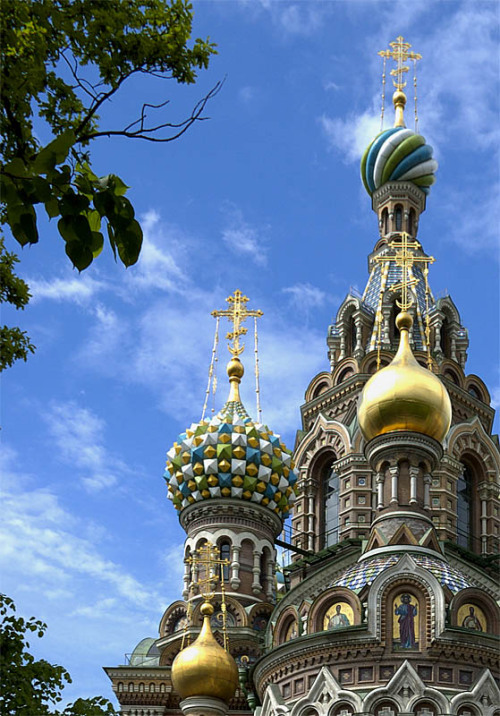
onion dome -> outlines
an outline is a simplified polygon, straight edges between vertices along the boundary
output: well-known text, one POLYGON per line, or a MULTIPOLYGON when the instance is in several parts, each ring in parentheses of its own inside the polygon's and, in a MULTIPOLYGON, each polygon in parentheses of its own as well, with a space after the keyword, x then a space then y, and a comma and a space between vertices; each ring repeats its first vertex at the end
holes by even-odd
POLYGON ((432 158, 433 148, 425 142, 424 137, 403 126, 385 130, 376 136, 364 152, 361 162, 361 175, 364 186, 370 195, 383 184, 390 181, 408 181, 418 186, 427 194, 431 185, 435 182, 435 173, 438 167, 437 161, 432 158))
POLYGON ((168 487, 168 496, 179 511, 191 504, 208 499, 227 498, 254 502, 275 512, 279 516, 285 519, 296 499, 296 478, 291 452, 266 425, 252 421, 241 402, 238 388, 244 370, 239 358, 234 358, 229 362, 227 370, 231 387, 229 398, 220 412, 213 418, 196 423, 180 435, 167 454, 165 477, 168 487))
POLYGON ((397 353, 390 364, 373 375, 365 385, 358 407, 358 419, 361 430, 367 441, 377 436, 395 431, 411 431, 424 434, 440 442, 444 439, 449 429, 451 421, 451 404, 449 396, 443 384, 433 373, 419 365, 412 353, 409 342, 409 330, 412 325, 412 317, 406 312, 401 312, 396 319, 396 324, 400 332, 400 341, 397 353))
POLYGON ((204 619, 201 631, 194 643, 177 654, 172 665, 171 676, 174 688, 184 700, 189 697, 203 697, 216 698, 228 703, 233 696, 238 685, 238 669, 233 657, 220 646, 212 634, 210 623, 210 618, 214 611, 214 607, 206 601, 200 608, 204 619))

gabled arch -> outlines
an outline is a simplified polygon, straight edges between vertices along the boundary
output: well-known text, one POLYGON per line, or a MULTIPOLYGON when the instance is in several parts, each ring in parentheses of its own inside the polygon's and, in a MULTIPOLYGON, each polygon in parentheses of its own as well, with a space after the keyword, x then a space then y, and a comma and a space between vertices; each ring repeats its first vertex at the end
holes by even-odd
POLYGON ((421 567, 413 560, 409 554, 404 554, 398 562, 380 573, 372 583, 368 597, 368 630, 381 641, 383 639, 382 628, 382 603, 384 595, 391 586, 400 581, 402 588, 406 575, 408 583, 410 579, 415 585, 419 585, 422 590, 427 593, 430 614, 427 619, 430 624, 429 635, 432 640, 445 629, 445 596, 441 585, 431 572, 421 567))
POLYGON ((451 702, 451 713, 457 713, 462 705, 470 703, 475 705, 481 703, 481 716, 492 716, 496 713, 500 699, 500 690, 489 669, 485 669, 472 689, 468 692, 463 692, 452 697, 451 702))
POLYGON ((350 436, 347 427, 341 423, 335 420, 329 420, 320 413, 317 416, 309 432, 299 445, 294 457, 297 467, 301 469, 308 467, 315 456, 321 449, 332 449, 339 458, 350 452, 350 436))
POLYGON ((355 693, 351 691, 343 689, 328 668, 323 665, 307 695, 296 702, 291 711, 291 716, 299 716, 308 708, 313 707, 317 709, 320 714, 325 716, 333 706, 342 700, 353 707, 355 712, 362 710, 360 697, 355 693))
POLYGON ((476 415, 472 420, 465 423, 459 423, 452 426, 445 440, 445 451, 456 460, 460 461, 462 455, 468 451, 476 454, 481 461, 484 467, 490 481, 498 482, 500 477, 500 454, 497 449, 495 444, 484 428, 484 427, 479 419, 476 415))
POLYGON ((363 712, 374 713, 377 703, 385 699, 391 700, 398 704, 400 712, 410 712, 413 705, 423 698, 434 701, 442 714, 448 713, 448 701, 439 691, 426 686, 409 661, 405 660, 388 683, 370 692, 363 702, 363 712))

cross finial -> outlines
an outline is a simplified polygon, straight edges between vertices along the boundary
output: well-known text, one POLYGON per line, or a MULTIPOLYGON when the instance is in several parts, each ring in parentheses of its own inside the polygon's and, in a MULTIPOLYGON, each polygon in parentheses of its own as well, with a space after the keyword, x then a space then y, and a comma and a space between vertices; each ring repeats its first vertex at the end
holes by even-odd
POLYGON ((232 295, 226 298, 226 302, 229 304, 229 308, 217 311, 213 311, 211 315, 215 317, 227 317, 233 324, 233 330, 226 334, 226 338, 233 343, 228 343, 228 349, 233 358, 237 358, 244 351, 244 344, 240 344, 240 337, 247 333, 247 328, 241 325, 247 317, 261 317, 264 313, 260 310, 246 310, 246 303, 250 300, 237 288, 232 295))
POLYGON ((397 91, 403 91, 407 83, 403 78, 404 74, 408 72, 409 67, 403 64, 409 60, 418 61, 423 57, 418 53, 411 51, 411 44, 404 41, 403 36, 398 36, 395 41, 389 43, 391 50, 387 49, 379 52, 379 56, 392 59, 397 63, 397 67, 391 70, 390 73, 393 78, 393 84, 397 91))
POLYGON ((394 127, 405 127, 404 110, 406 103, 406 95, 403 91, 407 83, 404 78, 409 69, 405 63, 409 60, 414 62, 415 118, 417 124, 417 96, 416 63, 423 57, 419 54, 410 50, 412 44, 405 42, 403 36, 398 36, 395 41, 389 43, 391 49, 384 50, 377 52, 384 60, 382 79, 383 86, 382 103, 382 111, 381 120, 383 120, 385 97, 385 68, 387 59, 393 59, 396 63, 396 67, 390 71, 395 89, 393 96, 393 102, 396 113, 395 122, 394 127))

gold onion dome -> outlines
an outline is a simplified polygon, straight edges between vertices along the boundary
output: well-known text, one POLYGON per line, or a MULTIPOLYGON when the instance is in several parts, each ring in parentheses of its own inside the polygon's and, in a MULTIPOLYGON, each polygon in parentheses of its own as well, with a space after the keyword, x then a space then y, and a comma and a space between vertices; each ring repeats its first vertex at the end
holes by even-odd
POLYGON ((280 517, 285 518, 296 499, 297 479, 290 450, 283 443, 266 425, 252 421, 241 402, 238 388, 245 369, 238 357, 232 357, 227 366, 230 385, 230 393, 227 402, 218 414, 212 418, 195 423, 178 437, 172 448, 167 453, 167 461, 164 475, 168 486, 168 497, 179 511, 190 505, 207 499, 228 498, 249 501, 270 509, 280 517))
POLYGON ((193 644, 178 653, 172 665, 171 675, 174 688, 184 700, 189 697, 205 697, 216 698, 228 703, 233 696, 238 685, 238 669, 233 657, 220 646, 212 634, 210 622, 214 609, 210 603, 206 602, 201 607, 201 612, 204 620, 201 632, 193 644))
POLYGON ((397 316, 396 324, 400 332, 400 341, 397 353, 390 364, 373 375, 365 385, 358 407, 358 421, 362 432, 367 441, 377 436, 395 431, 410 431, 424 434, 440 442, 444 439, 449 429, 451 421, 451 404, 449 396, 442 382, 431 372, 418 364, 412 353, 409 341, 409 330, 412 325, 412 317, 406 312, 402 312, 397 316))

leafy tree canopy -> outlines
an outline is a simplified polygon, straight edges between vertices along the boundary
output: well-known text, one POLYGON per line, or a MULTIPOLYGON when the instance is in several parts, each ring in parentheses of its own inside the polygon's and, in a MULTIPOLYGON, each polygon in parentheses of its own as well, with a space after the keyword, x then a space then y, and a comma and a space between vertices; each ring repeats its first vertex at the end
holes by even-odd
MULTIPOLYGON (((7 302, 11 304, 17 309, 24 309, 30 298, 29 288, 25 282, 14 273, 14 266, 19 260, 16 255, 4 249, 4 239, 0 237, 0 303, 7 302)), ((29 352, 34 353, 34 348, 26 333, 17 327, 9 327, 5 325, 0 327, 0 372, 19 359, 27 360, 29 352)))
POLYGON ((61 666, 53 665, 44 660, 37 660, 28 650, 30 646, 28 640, 30 633, 40 638, 44 635, 47 626, 42 622, 33 618, 27 620, 17 616, 13 600, 0 594, 0 616, 2 620, 0 624, 0 713, 4 716, 98 716, 119 716, 110 701, 101 697, 96 697, 89 699, 79 699, 61 711, 53 710, 54 705, 61 701, 61 691, 67 683, 71 683, 70 674, 61 666))
POLYGON ((136 262, 141 248, 142 232, 131 203, 125 196, 128 186, 113 173, 100 178, 92 172, 89 150, 90 141, 102 136, 119 136, 161 142, 171 141, 179 137, 196 121, 202 119, 206 103, 219 89, 219 83, 194 107, 190 116, 177 123, 161 122, 150 124, 148 116, 168 104, 142 106, 137 119, 125 127, 100 128, 98 112, 121 88, 128 78, 139 73, 172 79, 180 83, 194 83, 198 69, 206 68, 215 48, 208 40, 197 39, 189 46, 192 27, 192 6, 185 0, 3 0, 0 16, 2 76, 0 117, 1 189, 5 208, 2 218, 9 225, 13 235, 21 245, 38 242, 37 209, 43 206, 49 218, 58 220, 58 230, 65 242, 66 252, 76 269, 84 270, 102 250, 104 241, 102 229, 105 225, 113 252, 127 267, 136 262), (33 130, 35 114, 45 122, 55 138, 43 147, 33 130))

